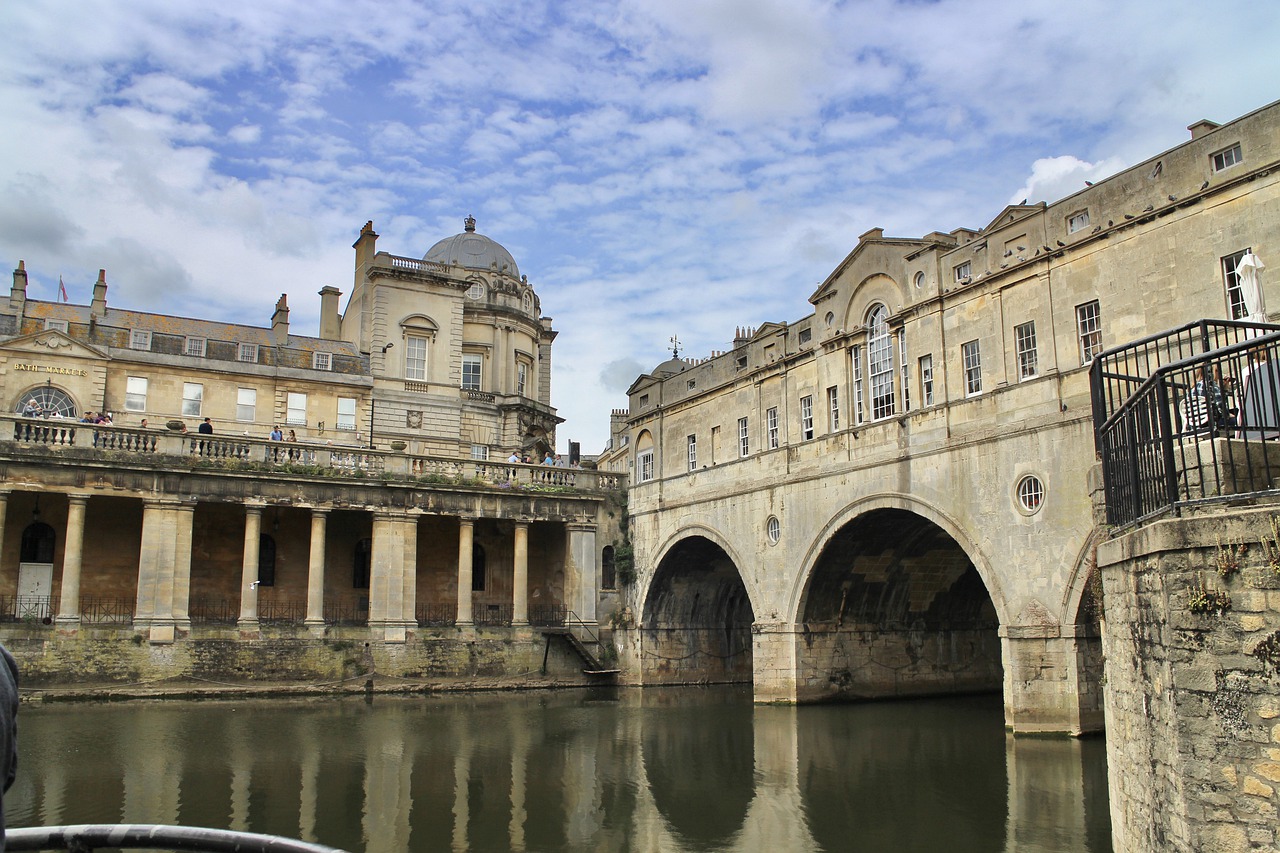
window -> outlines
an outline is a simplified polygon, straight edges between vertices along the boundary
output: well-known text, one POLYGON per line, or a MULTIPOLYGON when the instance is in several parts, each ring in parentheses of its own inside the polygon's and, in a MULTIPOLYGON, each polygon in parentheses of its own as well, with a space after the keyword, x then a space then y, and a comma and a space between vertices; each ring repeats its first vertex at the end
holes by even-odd
POLYGON ((69 321, 65 320, 49 319, 44 320, 44 330, 56 330, 65 333, 69 332, 69 321))
POLYGON ((1229 311, 1229 318, 1238 320, 1244 318, 1251 312, 1244 296, 1241 278, 1238 273, 1239 263, 1250 250, 1248 249, 1221 258, 1222 269, 1229 311))
POLYGON ((518 361, 516 367, 517 374, 516 377, 516 392, 518 396, 525 396, 527 387, 528 365, 522 361, 518 361))
POLYGON ((800 399, 801 425, 802 436, 803 440, 811 440, 814 436, 812 406, 812 396, 805 396, 800 399))
POLYGON ((637 466, 639 470, 639 482, 646 482, 653 479, 653 450, 646 450, 641 452, 637 456, 637 466))
POLYGON ((914 276, 914 286, 918 289, 922 289, 926 279, 924 271, 917 271, 914 276))
POLYGON ((53 528, 44 522, 34 521, 24 529, 20 542, 20 561, 24 563, 53 563, 57 536, 53 528))
POLYGON ((1042 481, 1033 475, 1027 475, 1020 480, 1017 486, 1017 495, 1019 504, 1022 510, 1028 513, 1033 513, 1038 511, 1043 501, 1045 491, 1042 481))
POLYGON ((1211 155, 1212 164, 1214 172, 1219 172, 1242 162, 1242 150, 1240 144, 1238 143, 1228 148, 1217 152, 1211 155))
POLYGON ((291 425, 301 425, 305 426, 307 422, 307 415, 306 411, 307 403, 307 397, 306 393, 288 392, 287 397, 286 422, 291 425))
POLYGON ((779 446, 778 421, 778 411, 776 407, 769 407, 766 412, 767 441, 769 449, 777 449, 779 446))
POLYGON ((811 328, 806 328, 799 331, 798 338, 799 345, 806 345, 811 341, 812 333, 811 328))
POLYGON ((332 371, 332 354, 328 352, 322 352, 318 351, 313 353, 313 369, 325 371, 332 371))
POLYGON ((481 387, 482 371, 482 354, 464 353, 462 364, 462 388, 468 390, 479 391, 481 387))
POLYGON ((405 379, 416 381, 425 381, 427 377, 427 337, 410 335, 405 337, 405 379))
POLYGON ((959 264, 954 267, 954 280, 959 282, 971 276, 971 262, 966 261, 960 264, 959 264))
POLYGON ((243 422, 252 422, 256 421, 256 389, 250 388, 238 388, 237 395, 236 420, 243 422))
POLYGON ((696 389, 696 379, 687 379, 687 390, 691 391, 696 389))
POLYGON ((780 524, 779 519, 775 516, 771 516, 767 519, 766 526, 766 531, 768 542, 772 545, 776 545, 780 539, 780 524))
POLYGON ((735 370, 743 370, 747 368, 748 360, 746 355, 741 355, 736 358, 735 363, 735 370))
POLYGON ((136 350, 150 350, 152 334, 150 331, 134 329, 130 332, 129 348, 136 350))
POLYGON ((271 587, 275 586, 276 564, 276 544, 274 538, 267 534, 261 534, 259 543, 258 564, 258 585, 262 587, 271 587))
POLYGON ((829 311, 825 314, 824 321, 825 325, 828 329, 833 326, 835 317, 834 313, 829 311))
POLYGON ((1080 343, 1081 363, 1087 365, 1102 351, 1102 337, 1100 325, 1100 309, 1098 300, 1089 302, 1076 307, 1080 343))
POLYGON ((931 353, 920 357, 918 361, 922 400, 922 405, 927 407, 934 405, 934 389, 932 360, 931 353))
POLYGON ((962 360, 964 369, 966 397, 982 393, 982 382, 979 341, 974 340, 962 344, 962 360))
POLYGON ((905 329, 900 329, 897 336, 899 346, 902 392, 902 400, 903 412, 910 411, 909 365, 905 340, 905 329))
POLYGON ((1015 326, 1015 346, 1019 379, 1033 378, 1037 376, 1038 364, 1037 347, 1035 325, 1033 320, 1025 323, 1015 326))
POLYGON ((1083 229, 1090 224, 1088 209, 1074 213, 1068 217, 1067 222, 1068 233, 1073 233, 1083 229))
POLYGON ((356 430, 356 416, 357 402, 356 398, 338 397, 337 404, 337 411, 336 428, 340 430, 356 430))
POLYGON ((601 589, 611 590, 616 588, 615 550, 613 545, 607 545, 602 549, 601 558, 601 589))
POLYGON ((864 399, 862 357, 862 348, 858 345, 854 345, 851 352, 851 363, 854 387, 853 404, 853 420, 855 424, 862 424, 864 417, 864 399))
POLYGON ((533 299, 532 294, 526 291, 522 297, 522 310, 526 313, 533 313, 533 299))
POLYGON ((827 393, 829 414, 829 432, 837 432, 840 428, 840 419, 838 390, 838 386, 832 386, 827 389, 827 393))
POLYGON ((258 345, 251 343, 240 343, 238 347, 238 362, 258 363, 258 345))
POLYGON ((482 545, 477 543, 473 545, 472 562, 472 592, 484 591, 487 586, 487 567, 485 551, 482 545))
POLYGON ((184 348, 184 354, 193 357, 204 357, 206 353, 206 348, 207 344, 206 339, 202 338, 189 337, 185 339, 184 348))
POLYGON ((867 345, 871 391, 871 412, 873 421, 894 415, 894 368, 891 338, 887 322, 888 310, 882 305, 877 305, 869 314, 867 322, 869 336, 867 345))
POLYGON ((196 383, 183 383, 182 415, 197 417, 201 415, 203 392, 203 385, 196 383))
POLYGON ((697 467, 697 438, 696 434, 687 435, 687 449, 688 471, 694 471, 697 467))
POLYGON ((474 460, 488 460, 489 448, 487 445, 479 444, 473 444, 471 447, 471 458, 474 460))
POLYGON ((740 457, 745 457, 749 455, 749 445, 748 418, 738 418, 738 430, 739 452, 740 457))
POLYGON ((126 386, 125 409, 129 411, 145 412, 147 404, 147 393, 148 379, 144 377, 128 377, 126 386))
POLYGON ((466 294, 469 299, 478 301, 484 297, 485 293, 485 288, 480 282, 473 282, 467 290, 466 294))
POLYGON ((358 540, 355 549, 353 563, 353 581, 352 585, 354 589, 368 589, 370 580, 370 560, 372 548, 372 541, 370 537, 358 540))
POLYGON ((649 401, 649 396, 646 394, 639 396, 638 406, 643 407, 647 405, 649 401))

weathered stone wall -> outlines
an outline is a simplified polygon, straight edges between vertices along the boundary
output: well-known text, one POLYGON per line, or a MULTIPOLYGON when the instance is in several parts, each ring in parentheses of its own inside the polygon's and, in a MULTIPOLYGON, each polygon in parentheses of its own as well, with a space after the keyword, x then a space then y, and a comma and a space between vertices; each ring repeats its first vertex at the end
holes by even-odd
POLYGON ((1097 552, 1104 584, 1103 646, 1106 659, 1106 719, 1113 833, 1117 852, 1277 850, 1277 817, 1280 805, 1280 563, 1268 554, 1280 554, 1280 506, 1242 511, 1223 511, 1160 521, 1104 543, 1097 552))

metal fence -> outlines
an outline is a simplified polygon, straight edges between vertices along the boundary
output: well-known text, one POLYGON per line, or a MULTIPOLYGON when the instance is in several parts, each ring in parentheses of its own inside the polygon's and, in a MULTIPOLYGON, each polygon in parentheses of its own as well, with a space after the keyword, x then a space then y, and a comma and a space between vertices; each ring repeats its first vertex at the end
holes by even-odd
POLYGON ((1102 464, 1108 524, 1128 525, 1169 509, 1177 513, 1181 505, 1276 489, 1280 475, 1280 326, 1261 326, 1223 321, 1204 321, 1104 353, 1093 363, 1092 390, 1095 410, 1097 447, 1102 464))

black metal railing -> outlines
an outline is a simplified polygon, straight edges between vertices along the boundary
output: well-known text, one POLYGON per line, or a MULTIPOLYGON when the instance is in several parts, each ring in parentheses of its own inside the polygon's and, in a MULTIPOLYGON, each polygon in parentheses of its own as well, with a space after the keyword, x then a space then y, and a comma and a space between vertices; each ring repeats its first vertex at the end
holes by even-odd
POLYGON ((233 624, 238 620, 240 609, 239 602, 227 599, 218 599, 196 598, 189 602, 188 613, 192 623, 233 624))
POLYGON ((1192 502, 1208 501, 1276 489, 1280 475, 1280 326, 1258 327, 1235 323, 1228 326, 1229 335, 1217 336, 1212 332, 1227 321, 1206 321, 1171 332, 1164 344, 1160 335, 1122 349, 1130 354, 1099 367, 1106 354, 1095 361, 1092 390, 1096 413, 1107 414, 1097 426, 1097 449, 1102 463, 1108 524, 1127 525, 1192 502), (1203 345, 1206 340, 1225 345, 1161 364, 1158 359, 1203 345), (1208 337, 1188 345, 1186 331, 1200 329, 1208 337), (1111 396, 1132 383, 1131 394, 1117 403, 1111 396), (1241 328, 1252 328, 1256 337, 1237 336, 1241 328), (1134 378, 1149 367, 1150 373, 1139 382, 1134 378))
POLYGON ((260 622, 279 623, 301 623, 305 621, 307 606, 305 601, 284 599, 277 599, 273 597, 264 597, 260 596, 257 605, 258 618, 260 622))
POLYGON ((431 604, 418 604, 415 610, 415 618, 418 625, 425 627, 445 627, 454 625, 456 621, 457 607, 453 604, 446 604, 435 603, 431 604))
POLYGON ((565 625, 567 610, 563 605, 540 605, 529 609, 529 623, 535 626, 561 626, 565 625))
POLYGON ((95 597, 81 598, 80 607, 80 622, 87 624, 127 624, 133 621, 135 603, 133 599, 125 598, 95 597))
POLYGON ((488 604, 478 604, 473 609, 473 621, 475 625, 492 626, 510 625, 513 617, 513 609, 511 605, 488 604))
POLYGON ((340 598, 325 600, 323 608, 323 618, 326 624, 335 625, 364 625, 368 623, 369 609, 369 600, 367 596, 349 596, 340 598))
POLYGON ((134 849, 152 849, 194 851, 200 853, 343 853, 339 849, 280 836, 196 827, 140 824, 104 824, 19 828, 8 828, 5 840, 7 850, 12 852, 62 850, 84 853, 99 850, 134 849))
POLYGON ((0 596, 0 621, 15 622, 41 622, 52 619, 55 614, 53 601, 50 596, 40 596, 21 595, 17 596, 0 596))

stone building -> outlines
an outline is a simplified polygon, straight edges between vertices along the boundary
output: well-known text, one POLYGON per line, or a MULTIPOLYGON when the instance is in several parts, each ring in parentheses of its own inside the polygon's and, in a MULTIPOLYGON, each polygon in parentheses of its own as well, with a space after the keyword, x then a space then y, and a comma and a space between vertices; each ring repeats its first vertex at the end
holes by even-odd
POLYGON ((1058 201, 1009 205, 981 226, 902 238, 872 228, 809 298, 813 311, 797 320, 738 329, 731 350, 702 360, 674 357, 633 382, 626 420, 616 419, 610 447, 628 458, 632 540, 638 579, 625 598, 635 621, 620 635, 622 658, 637 681, 751 680, 759 701, 888 696, 1003 689, 1007 724, 1016 731, 1086 731, 1102 726, 1100 643, 1089 589, 1101 527, 1095 514, 1094 443, 1088 365, 1103 349, 1205 317, 1242 318, 1249 313, 1237 271, 1246 252, 1270 261, 1280 249, 1280 104, 1272 104, 1222 126, 1205 120, 1190 126, 1191 139, 1058 201))
POLYGON ((399 647, 377 670, 437 674, 528 672, 547 656, 534 626, 590 628, 597 618, 601 547, 616 536, 606 506, 622 477, 507 460, 524 455, 535 461, 554 446, 558 418, 551 404, 551 348, 556 334, 535 292, 505 247, 480 234, 469 217, 462 233, 438 242, 420 259, 378 252, 371 221, 355 241, 355 282, 343 312, 337 287, 320 289, 320 328, 314 337, 290 329, 287 296, 281 295, 266 327, 175 317, 108 306, 106 272, 100 273, 89 306, 29 300, 25 266, 20 260, 7 306, 0 307, 0 458, 0 616, 0 632, 36 679, 80 676, 100 664, 103 678, 243 670, 285 679, 330 676, 363 664, 321 652, 316 638, 370 639, 376 656, 399 647), (93 642, 118 645, 105 666, 93 642), (160 661, 147 647, 172 645, 179 651, 160 661))

